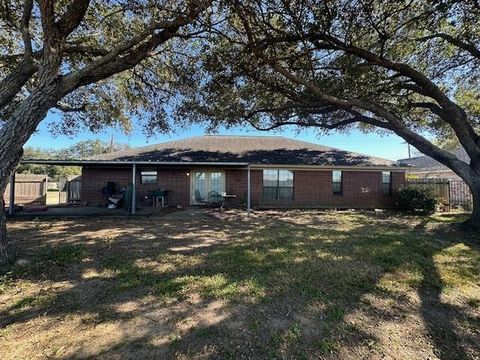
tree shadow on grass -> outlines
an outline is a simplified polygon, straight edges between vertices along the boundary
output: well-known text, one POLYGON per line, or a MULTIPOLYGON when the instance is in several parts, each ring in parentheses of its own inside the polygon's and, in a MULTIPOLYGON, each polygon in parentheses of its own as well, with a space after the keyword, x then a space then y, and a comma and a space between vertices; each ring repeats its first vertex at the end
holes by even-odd
MULTIPOLYGON (((90 356, 139 355, 189 356, 201 352, 207 357, 313 357, 337 352, 343 348, 365 347, 376 340, 372 334, 346 321, 346 316, 363 306, 362 299, 365 294, 378 293, 396 300, 398 295, 385 292, 378 285, 384 275, 403 267, 420 271, 423 275, 418 290, 421 300, 421 314, 441 358, 468 358, 464 344, 478 350, 478 346, 460 333, 453 322, 458 318, 467 319, 462 310, 442 303, 440 297, 444 286, 433 259, 434 255, 453 244, 450 240, 432 244, 418 241, 420 235, 432 240, 437 234, 424 235, 418 228, 413 234, 410 229, 395 225, 375 228, 360 221, 346 229, 324 226, 321 221, 300 224, 279 218, 253 220, 244 224, 226 222, 198 221, 162 224, 140 221, 120 226, 120 234, 110 245, 90 238, 93 229, 73 233, 67 227, 56 236, 76 239, 69 245, 82 247, 81 256, 66 259, 64 264, 58 262, 58 255, 40 260, 41 266, 34 271, 18 272, 16 276, 33 281, 68 281, 73 285, 58 292, 31 307, 12 306, 0 315, 0 325, 19 325, 46 313, 51 319, 73 315, 82 316, 90 324, 123 323, 126 328, 130 326, 142 327, 142 331, 124 330, 123 339, 114 338, 90 356), (87 270, 98 275, 87 280, 84 276, 87 270), (190 318, 196 325, 189 327, 183 324, 190 318), (133 302, 135 306, 122 310, 123 305, 133 302), (440 323, 438 313, 442 314, 440 323)), ((83 357, 80 347, 77 354, 68 354, 63 357, 83 357)), ((56 325, 51 320, 42 330, 47 331, 56 325)))
MULTIPOLYGON (((443 293, 448 290, 435 262, 433 257, 441 251, 431 252, 426 252, 424 259, 424 263, 422 267, 422 272, 423 278, 418 288, 418 292, 421 302, 421 307, 420 311, 428 332, 435 345, 435 353, 441 359, 464 359, 475 358, 474 354, 480 354, 480 345, 478 341, 478 324, 480 324, 480 316, 472 316, 465 313, 463 308, 457 305, 451 304, 442 299, 443 293), (461 324, 465 328, 473 328, 474 331, 469 333, 460 327, 461 324)), ((470 265, 477 268, 476 272, 478 276, 480 258, 477 256, 470 265)), ((442 249, 451 246, 450 243, 442 249)))

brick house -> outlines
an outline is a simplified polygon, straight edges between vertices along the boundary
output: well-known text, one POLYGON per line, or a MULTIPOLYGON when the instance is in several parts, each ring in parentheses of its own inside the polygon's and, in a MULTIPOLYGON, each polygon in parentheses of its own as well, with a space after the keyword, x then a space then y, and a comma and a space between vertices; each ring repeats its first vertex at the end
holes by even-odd
POLYGON ((330 208, 386 208, 392 205, 392 195, 405 181, 405 167, 401 167, 392 161, 282 137, 224 136, 208 135, 104 154, 81 162, 83 166, 81 200, 91 206, 102 205, 102 191, 108 182, 115 182, 121 188, 133 182, 136 206, 145 206, 140 200, 150 191, 161 189, 167 190, 167 201, 169 205, 192 206, 209 202, 214 196, 233 195, 228 200, 228 205, 251 207, 307 207, 330 208))

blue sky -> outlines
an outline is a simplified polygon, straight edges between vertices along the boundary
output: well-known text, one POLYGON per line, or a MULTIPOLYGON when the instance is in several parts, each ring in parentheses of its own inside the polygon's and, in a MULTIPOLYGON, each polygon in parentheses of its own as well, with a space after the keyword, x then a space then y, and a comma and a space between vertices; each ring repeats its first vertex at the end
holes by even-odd
MULTIPOLYGON (((393 160, 408 157, 408 150, 404 140, 395 135, 381 135, 373 133, 367 134, 357 131, 353 131, 348 134, 333 132, 328 135, 317 135, 313 129, 305 130, 298 134, 292 128, 274 132, 261 132, 242 127, 226 130, 221 128, 218 133, 224 135, 279 135, 328 146, 337 147, 342 149, 393 160)), ((135 129, 129 136, 120 131, 111 128, 99 133, 81 132, 73 137, 61 135, 55 136, 49 131, 48 124, 56 118, 50 114, 40 125, 37 131, 29 140, 26 145, 34 147, 49 149, 58 149, 67 147, 79 141, 90 139, 99 139, 110 142, 112 135, 116 143, 127 143, 133 147, 196 136, 206 134, 201 126, 193 126, 186 130, 181 130, 169 135, 160 134, 147 138, 140 129, 135 129)))

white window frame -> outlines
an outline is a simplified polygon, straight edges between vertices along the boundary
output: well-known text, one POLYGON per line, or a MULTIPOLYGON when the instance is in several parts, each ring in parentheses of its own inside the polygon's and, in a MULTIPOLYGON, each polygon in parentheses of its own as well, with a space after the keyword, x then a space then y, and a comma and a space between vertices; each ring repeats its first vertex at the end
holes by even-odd
POLYGON ((225 192, 226 175, 224 170, 210 169, 194 169, 189 171, 190 177, 190 205, 197 205, 202 204, 195 201, 195 173, 203 172, 206 173, 206 177, 205 182, 206 192, 205 196, 206 198, 211 190, 212 192, 210 184, 211 178, 209 174, 214 173, 221 173, 221 188, 219 192, 220 194, 225 192))
POLYGON ((143 184, 157 184, 158 180, 158 171, 154 170, 141 170, 140 173, 140 183, 143 184), (155 180, 154 181, 150 181, 144 182, 143 180, 143 176, 151 177, 155 176, 155 180))

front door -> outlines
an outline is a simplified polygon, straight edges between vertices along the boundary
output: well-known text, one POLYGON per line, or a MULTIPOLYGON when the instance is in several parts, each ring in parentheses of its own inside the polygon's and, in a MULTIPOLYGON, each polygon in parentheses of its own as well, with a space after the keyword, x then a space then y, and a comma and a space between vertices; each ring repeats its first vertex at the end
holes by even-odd
POLYGON ((215 195, 219 195, 226 190, 224 190, 225 186, 225 177, 223 171, 216 171, 201 170, 199 171, 191 171, 191 204, 200 204, 210 202, 215 199, 215 195))

